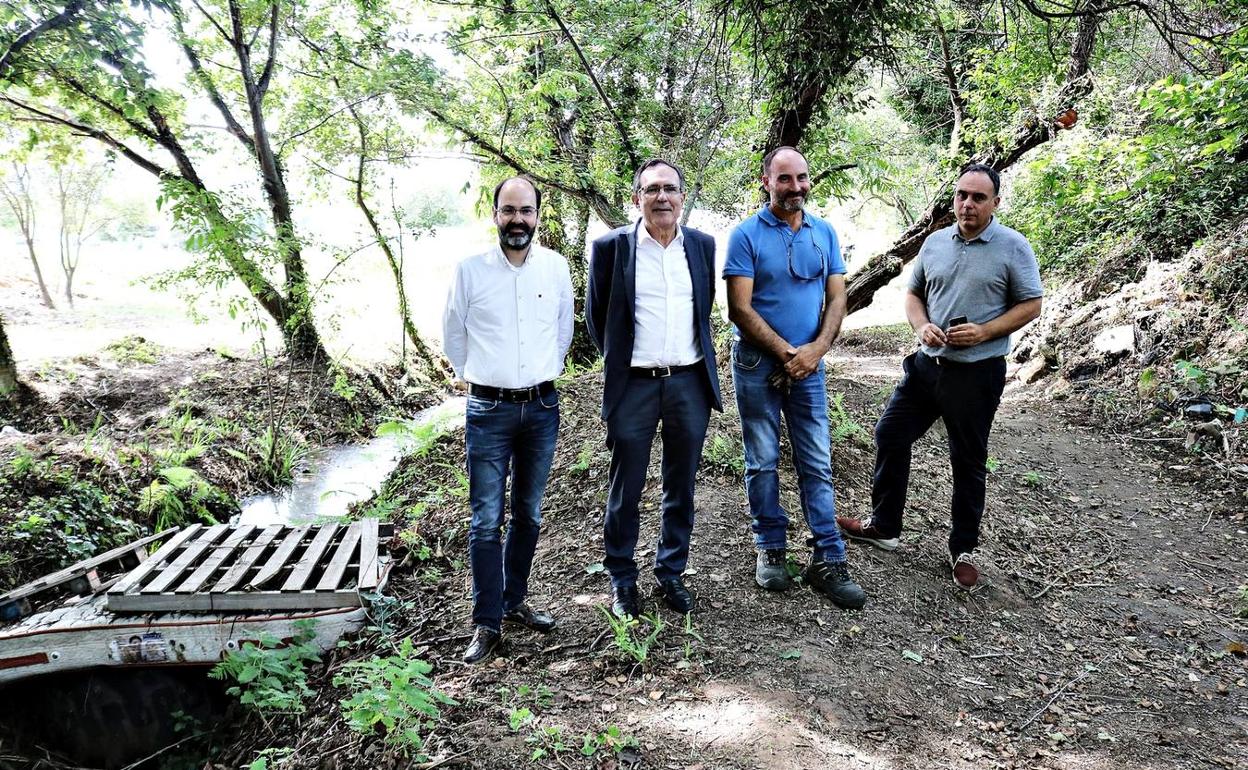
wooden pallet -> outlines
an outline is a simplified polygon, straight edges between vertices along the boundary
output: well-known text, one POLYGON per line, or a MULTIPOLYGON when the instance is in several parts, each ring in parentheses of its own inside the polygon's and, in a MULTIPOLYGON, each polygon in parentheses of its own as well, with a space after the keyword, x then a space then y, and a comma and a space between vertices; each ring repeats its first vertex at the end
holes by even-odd
POLYGON ((347 524, 249 526, 193 525, 177 533, 143 564, 119 580, 107 593, 108 609, 117 612, 214 611, 259 611, 363 606, 362 594, 379 591, 388 575, 389 560, 382 546, 392 534, 392 525, 381 525, 377 519, 365 519, 347 524))
POLYGON ((12 622, 32 613, 32 600, 67 595, 83 596, 101 590, 107 584, 109 574, 117 575, 141 565, 147 558, 147 546, 173 534, 177 529, 170 529, 114 549, 28 583, 0 596, 0 622, 12 622))

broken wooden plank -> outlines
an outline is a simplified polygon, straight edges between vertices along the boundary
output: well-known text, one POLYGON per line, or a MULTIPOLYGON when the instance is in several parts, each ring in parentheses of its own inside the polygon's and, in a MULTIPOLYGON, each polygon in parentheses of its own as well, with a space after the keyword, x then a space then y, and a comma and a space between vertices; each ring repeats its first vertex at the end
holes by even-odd
POLYGON ((263 554, 269 545, 285 527, 281 525, 272 525, 263 530, 254 542, 249 545, 243 554, 211 589, 212 593, 221 593, 231 590, 240 581, 263 554))
POLYGON ((209 578, 232 556, 239 545, 249 537, 255 527, 248 525, 238 526, 221 544, 214 547, 213 551, 193 573, 175 589, 175 593, 189 593, 198 591, 209 578))
POLYGON ((59 571, 18 587, 0 596, 0 605, 32 596, 83 576, 87 573, 114 560, 121 560, 135 550, 141 551, 146 545, 164 538, 178 530, 171 528, 77 563, 59 571))
POLYGON ((322 526, 285 583, 280 590, 287 591, 297 591, 301 590, 320 561, 321 557, 332 542, 339 528, 335 523, 322 526))
POLYGON ((124 593, 136 585, 180 548, 182 544, 198 533, 202 529, 202 525, 197 523, 190 526, 175 535, 169 540, 154 554, 127 575, 110 590, 110 595, 124 593))
POLYGON ((344 574, 354 555, 361 536, 361 523, 357 521, 350 524, 329 564, 315 588, 319 591, 332 591, 338 588, 344 574))
POLYGON ((223 594, 208 593, 180 594, 167 593, 157 594, 130 594, 110 596, 109 605, 111 609, 121 612, 268 612, 285 610, 344 608, 362 606, 363 602, 356 590, 339 591, 312 591, 292 592, 270 591, 234 592, 223 594))
POLYGON ((302 525, 289 532, 273 554, 252 579, 246 584, 254 588, 261 588, 269 580, 278 574, 299 545, 309 529, 311 525, 302 525))
POLYGON ((229 527, 224 524, 217 524, 210 527, 199 537, 188 543, 180 555, 169 565, 161 569, 151 582, 139 589, 143 593, 159 593, 165 591, 182 576, 184 572, 194 565, 203 553, 214 544, 229 527))
POLYGON ((380 581, 380 571, 378 561, 378 532, 377 519, 362 519, 359 571, 357 586, 358 590, 375 590, 380 581))

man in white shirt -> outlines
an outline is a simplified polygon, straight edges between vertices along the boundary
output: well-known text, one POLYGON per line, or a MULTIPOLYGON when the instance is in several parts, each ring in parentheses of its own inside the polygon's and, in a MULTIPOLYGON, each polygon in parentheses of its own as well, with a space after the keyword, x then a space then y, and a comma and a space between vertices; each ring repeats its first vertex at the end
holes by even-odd
POLYGON ((494 190, 494 219, 499 235, 499 246, 460 261, 450 290, 443 321, 445 351, 458 378, 468 384, 469 396, 466 411, 466 442, 472 519, 469 546, 473 586, 475 636, 462 658, 469 664, 487 659, 499 646, 503 620, 546 633, 555 627, 554 617, 525 604, 528 580, 541 524, 541 500, 553 458, 559 422, 559 404, 553 381, 560 373, 572 336, 573 300, 568 264, 560 254, 531 243, 538 221, 541 193, 529 179, 517 176, 500 183, 494 190), (507 476, 511 476, 511 516, 505 545, 500 538, 506 504, 507 476))
POLYGON ((663 497, 661 529, 654 566, 659 598, 679 613, 691 612, 695 601, 683 582, 694 521, 694 483, 712 407, 722 410, 709 318, 714 302, 714 240, 706 234, 678 225, 684 202, 683 174, 671 162, 655 159, 645 162, 635 174, 633 202, 641 211, 642 219, 599 238, 592 245, 586 317, 591 337, 605 358, 602 414, 607 423, 607 445, 612 454, 604 530, 605 566, 613 584, 613 610, 618 617, 641 615, 641 603, 636 585, 638 569, 633 557, 639 534, 639 503, 645 483, 652 441, 661 421, 663 497))

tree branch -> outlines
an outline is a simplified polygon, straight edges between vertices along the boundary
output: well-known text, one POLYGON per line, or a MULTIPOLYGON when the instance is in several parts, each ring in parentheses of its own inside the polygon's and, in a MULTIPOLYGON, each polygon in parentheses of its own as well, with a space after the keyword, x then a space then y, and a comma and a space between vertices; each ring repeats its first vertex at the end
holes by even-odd
POLYGON ((632 169, 640 166, 640 159, 634 147, 626 127, 620 119, 588 60, 567 26, 559 15, 551 1, 547 0, 546 7, 553 21, 557 24, 572 47, 581 63, 584 70, 594 86, 621 139, 629 158, 632 169))
POLYGON ((17 37, 0 56, 0 78, 4 77, 7 69, 12 66, 12 62, 23 49, 44 33, 66 27, 73 23, 85 5, 85 0, 71 0, 61 12, 41 22, 17 37))
POLYGON ((526 175, 547 186, 584 200, 609 227, 618 227, 627 221, 623 211, 610 203, 602 193, 595 189, 571 187, 555 178, 534 172, 520 161, 479 134, 455 121, 438 109, 426 106, 425 112, 444 125, 460 133, 468 141, 487 154, 497 159, 520 174, 526 175))
MULTIPOLYGON (((916 258, 928 235, 954 222, 952 184, 946 184, 940 194, 930 202, 924 214, 899 237, 887 251, 872 258, 849 278, 847 289, 847 312, 851 313, 870 305, 876 291, 900 274, 905 264, 916 258)), ((1071 43, 1065 82, 1057 95, 1058 110, 1068 108, 1091 91, 1090 62, 1101 15, 1080 15, 1071 43)), ((971 158, 970 162, 984 163, 1001 172, 1019 160, 1024 154, 1046 142, 1057 134, 1058 127, 1050 120, 1037 120, 1033 118, 1018 127, 1008 146, 992 148, 971 158)), ((1092 6, 1097 7, 1106 0, 1092 0, 1092 6)))
POLYGON ((180 18, 175 14, 174 22, 180 46, 190 62, 192 73, 207 93, 210 100, 224 118, 228 131, 238 139, 254 155, 255 150, 254 141, 235 117, 210 75, 204 67, 198 53, 191 44, 180 18))
POLYGON ((225 41, 232 44, 234 42, 230 35, 225 29, 200 2, 199 0, 192 0, 192 3, 196 8, 208 21, 217 31, 225 41))
POLYGON ((271 10, 269 28, 270 37, 267 58, 257 85, 258 91, 262 100, 267 93, 275 67, 277 48, 279 16, 280 3, 272 1, 270 5, 271 10))
POLYGON ((79 134, 93 138, 102 143, 113 148, 140 167, 158 177, 163 177, 172 173, 155 162, 142 155, 111 135, 102 130, 77 121, 68 116, 55 113, 49 108, 29 104, 8 95, 2 95, 0 100, 10 104, 30 114, 38 117, 41 121, 58 124, 69 128, 79 134))

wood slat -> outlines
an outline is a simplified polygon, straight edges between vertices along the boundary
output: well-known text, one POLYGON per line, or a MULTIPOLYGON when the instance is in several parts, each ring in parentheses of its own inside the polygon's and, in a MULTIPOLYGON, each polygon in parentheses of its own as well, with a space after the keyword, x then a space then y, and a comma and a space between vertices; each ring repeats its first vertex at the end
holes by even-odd
POLYGON ((362 606, 362 601, 356 590, 346 591, 317 591, 289 592, 269 591, 235 592, 224 594, 207 593, 181 594, 166 593, 158 594, 130 594, 110 596, 109 608, 117 612, 209 612, 240 611, 263 612, 286 610, 322 609, 362 606))
POLYGON ((302 525, 289 532, 273 554, 252 579, 246 584, 254 588, 260 588, 269 580, 277 575, 305 536, 311 525, 302 525))
POLYGON ((249 537, 255 528, 249 525, 245 525, 237 528, 220 544, 214 547, 212 551, 200 566, 184 581, 174 589, 176 593, 192 593, 199 590, 208 579, 233 555, 240 544, 249 537))
POLYGON ((378 531, 376 519, 363 519, 362 523, 359 568, 359 575, 356 587, 361 590, 375 590, 380 580, 380 571, 377 558, 378 550, 378 531))
POLYGON ((164 538, 177 531, 177 528, 172 528, 95 556, 16 588, 0 596, 0 604, 23 599, 53 588, 82 576, 112 561, 123 558, 128 554, 136 551, 145 555, 144 546, 164 538))
POLYGON ((222 577, 210 590, 214 593, 222 593, 231 590, 239 582, 262 555, 269 545, 285 527, 281 525, 272 525, 263 530, 237 561, 232 565, 222 577))
POLYGON ((316 591, 332 591, 338 588, 344 574, 354 555, 361 536, 361 522, 353 522, 349 526, 322 577, 316 586, 316 591))
POLYGON ((147 575, 175 553, 182 544, 199 533, 203 529, 202 525, 197 523, 190 526, 176 534, 161 547, 158 551, 129 573, 110 590, 110 594, 119 594, 124 593, 140 583, 147 575))
POLYGON ((159 593, 165 591, 174 583, 183 576, 184 572, 194 565, 201 555, 209 548, 229 529, 228 525, 218 524, 210 527, 199 537, 188 543, 180 555, 169 565, 161 569, 151 582, 139 589, 141 593, 159 593))
POLYGON ((301 590, 318 564, 320 559, 332 542, 339 529, 338 524, 329 524, 323 526, 318 532, 287 580, 280 590, 287 591, 297 591, 301 590))

